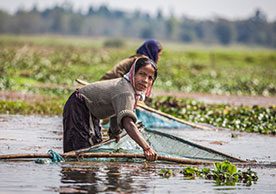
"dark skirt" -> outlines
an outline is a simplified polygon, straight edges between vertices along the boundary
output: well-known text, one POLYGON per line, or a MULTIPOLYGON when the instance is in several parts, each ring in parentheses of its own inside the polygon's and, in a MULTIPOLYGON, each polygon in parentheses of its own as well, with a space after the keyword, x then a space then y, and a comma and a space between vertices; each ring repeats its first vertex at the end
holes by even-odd
POLYGON ((69 98, 66 103, 64 107, 63 114, 63 148, 64 152, 68 152, 90 147, 91 146, 99 143, 102 141, 100 121, 94 116, 90 113, 88 109, 82 96, 76 90, 69 98))

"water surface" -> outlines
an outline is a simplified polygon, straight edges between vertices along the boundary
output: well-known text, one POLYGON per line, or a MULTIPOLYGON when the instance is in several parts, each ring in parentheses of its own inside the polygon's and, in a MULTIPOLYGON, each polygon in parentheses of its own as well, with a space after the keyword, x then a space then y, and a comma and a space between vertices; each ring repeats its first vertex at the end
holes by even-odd
MULTIPOLYGON (((273 167, 254 167, 253 170, 258 172, 259 179, 256 184, 249 187, 241 183, 234 186, 217 186, 214 181, 200 179, 192 180, 186 180, 178 173, 183 167, 177 164, 150 163, 104 162, 68 162, 57 164, 37 164, 32 161, 0 161, 0 193, 106 193, 276 193, 276 169, 273 167), (161 168, 171 168, 176 172, 176 176, 167 179, 159 176, 158 173, 161 168)), ((23 116, 0 115, 0 154, 31 153, 46 153, 50 148, 58 152, 62 152, 62 117, 23 116)), ((266 163, 275 163, 276 159, 275 149, 276 145, 275 137, 254 134, 238 133, 236 138, 231 137, 232 132, 225 130, 221 131, 191 130, 168 130, 167 132, 197 143, 207 146, 243 159, 255 160, 266 163)))

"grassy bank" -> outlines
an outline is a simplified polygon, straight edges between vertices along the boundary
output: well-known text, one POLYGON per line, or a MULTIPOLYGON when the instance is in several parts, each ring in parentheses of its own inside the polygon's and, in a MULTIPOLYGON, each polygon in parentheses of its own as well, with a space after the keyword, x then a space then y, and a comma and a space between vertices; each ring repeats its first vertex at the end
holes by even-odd
MULTIPOLYGON (((57 90, 53 90, 43 91, 43 86, 56 85, 54 84, 62 85, 67 88, 72 86, 75 78, 81 78, 92 82, 98 80, 105 72, 122 59, 135 53, 135 49, 142 43, 127 41, 122 41, 122 44, 112 45, 116 47, 110 47, 110 40, 99 39, 95 39, 51 37, 30 37, 0 36, 0 45, 2 49, 0 51, 0 90, 6 90, 27 91, 39 93, 49 93, 55 95, 62 95, 63 91, 57 90)), ((188 92, 201 92, 221 94, 257 95, 274 96, 276 93, 276 54, 274 50, 261 49, 237 48, 233 47, 227 48, 188 47, 186 46, 181 49, 181 45, 164 43, 164 52, 159 63, 159 77, 156 83, 156 88, 167 90, 174 90, 188 92)))

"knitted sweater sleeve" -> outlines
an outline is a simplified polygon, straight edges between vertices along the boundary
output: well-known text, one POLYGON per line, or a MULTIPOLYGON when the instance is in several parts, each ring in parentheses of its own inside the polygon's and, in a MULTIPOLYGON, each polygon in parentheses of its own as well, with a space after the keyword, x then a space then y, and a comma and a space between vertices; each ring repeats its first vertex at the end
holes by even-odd
POLYGON ((133 109, 134 109, 135 100, 133 94, 131 93, 125 92, 127 93, 122 93, 117 95, 113 97, 112 102, 117 118, 117 123, 119 128, 122 129, 123 129, 122 123, 122 119, 125 117, 131 117, 134 123, 137 121, 137 117, 133 109))

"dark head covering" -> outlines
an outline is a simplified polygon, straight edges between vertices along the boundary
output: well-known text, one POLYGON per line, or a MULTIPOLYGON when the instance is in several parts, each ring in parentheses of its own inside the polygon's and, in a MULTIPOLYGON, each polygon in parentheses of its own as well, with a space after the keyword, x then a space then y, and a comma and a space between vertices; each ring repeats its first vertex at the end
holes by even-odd
POLYGON ((137 54, 141 54, 144 55, 148 57, 156 63, 157 63, 158 59, 158 54, 162 49, 162 48, 161 44, 157 41, 153 39, 152 40, 148 40, 143 43, 137 50, 136 52, 137 54))

